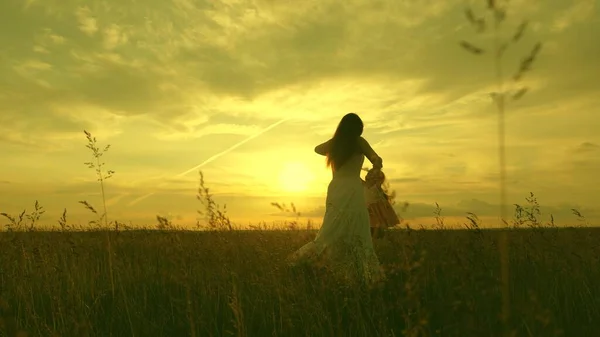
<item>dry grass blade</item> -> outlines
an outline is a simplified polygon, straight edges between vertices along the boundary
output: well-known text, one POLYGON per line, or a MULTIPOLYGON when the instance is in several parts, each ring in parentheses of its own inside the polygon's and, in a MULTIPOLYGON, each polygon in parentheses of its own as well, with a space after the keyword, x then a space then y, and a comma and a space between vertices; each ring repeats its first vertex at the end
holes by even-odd
MULTIPOLYGON (((4 213, 0 213, 1 216, 3 216, 9 220, 9 223, 4 226, 10 231, 15 230, 19 227, 20 227, 20 221, 17 221, 15 217, 11 216, 10 214, 4 213)), ((24 210, 23 213, 21 214, 24 214, 24 210)))
POLYGON ((474 54, 479 55, 484 53, 484 50, 464 40, 460 42, 460 46, 464 48, 466 50, 474 54))
POLYGON ((513 81, 518 81, 522 78, 524 74, 530 70, 533 63, 541 50, 542 46, 542 44, 538 42, 533 48, 531 52, 527 57, 523 58, 520 64, 519 68, 517 72, 513 77, 513 81))
POLYGON ((175 228, 174 227, 171 221, 165 217, 158 215, 157 214, 156 218, 158 222, 157 228, 160 230, 172 230, 175 228))
POLYGON ((524 87, 520 89, 512 96, 513 100, 518 100, 525 95, 525 94, 528 90, 528 88, 526 87, 524 87))
POLYGON ((66 218, 67 214, 67 210, 65 207, 61 216, 58 221, 59 223, 60 228, 64 231, 68 229, 67 220, 66 218))
POLYGON ((296 208, 294 204, 295 203, 291 203, 292 212, 295 214, 301 215, 299 214, 301 213, 297 212, 297 209, 296 208))
POLYGON ((471 8, 467 8, 465 11, 465 15, 467 19, 470 23, 474 24, 476 21, 474 14, 471 8))
POLYGON ((28 229, 31 231, 35 230, 35 226, 41 217, 45 212, 45 211, 42 206, 40 206, 38 201, 36 200, 34 205, 34 209, 30 214, 26 215, 26 216, 30 223, 28 229))
POLYGON ((499 23, 503 22, 506 18, 506 12, 505 10, 500 8, 496 8, 494 11, 494 17, 497 23, 499 23))
POLYGON ((467 8, 465 11, 465 15, 467 19, 476 29, 478 33, 481 33, 485 31, 485 19, 483 18, 476 18, 471 8, 467 8))
POLYGON ((509 45, 508 43, 502 43, 499 47, 497 53, 498 56, 500 57, 504 56, 503 55, 506 51, 509 45))
POLYGON ((542 43, 540 42, 538 42, 534 47, 531 53, 531 57, 535 59, 541 50, 542 46, 542 43))
POLYGON ((271 205, 275 207, 281 211, 285 211, 284 207, 278 203, 276 202, 271 202, 271 205))
MULTIPOLYGON (((209 193, 209 188, 205 186, 204 177, 202 171, 199 171, 199 185, 196 198, 203 204, 205 211, 197 210, 197 213, 204 216, 207 221, 208 229, 215 230, 233 230, 233 225, 227 214, 227 208, 224 204, 221 210, 219 205, 214 201, 212 194, 209 193)), ((202 227, 199 221, 197 221, 197 227, 202 227)))
POLYGON ((91 205, 86 201, 79 201, 79 203, 84 205, 86 209, 90 210, 92 213, 97 214, 98 214, 98 213, 92 205, 91 205))
POLYGON ((527 22, 526 20, 522 22, 517 29, 517 30, 512 39, 512 41, 516 43, 517 42, 521 39, 528 25, 528 20, 527 22))

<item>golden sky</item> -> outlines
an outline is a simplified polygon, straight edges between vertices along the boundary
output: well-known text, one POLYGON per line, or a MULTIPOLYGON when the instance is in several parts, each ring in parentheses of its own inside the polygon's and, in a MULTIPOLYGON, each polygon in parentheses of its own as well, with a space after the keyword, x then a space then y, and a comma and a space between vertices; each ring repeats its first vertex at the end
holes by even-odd
MULTIPOLYGON (((365 136, 384 160, 385 171, 400 200, 412 203, 406 218, 429 218, 437 201, 447 216, 462 216, 471 211, 483 217, 496 215, 498 201, 496 139, 497 115, 489 99, 493 78, 491 57, 470 55, 457 45, 464 38, 486 48, 491 44, 491 33, 476 34, 462 13, 468 1, 326 0, 197 0, 147 1, 3 0, 0 4, 0 212, 16 213, 38 201, 47 209, 41 221, 53 225, 66 207, 71 221, 85 223, 92 218, 77 201, 87 200, 100 209, 100 191, 93 172, 83 164, 90 159, 83 130, 89 130, 103 144, 113 145, 104 158, 108 168, 117 172, 106 184, 110 220, 154 225, 156 214, 170 216, 179 224, 192 223, 200 206, 195 196, 200 168, 218 203, 226 203, 232 219, 240 223, 281 220, 271 202, 294 202, 306 216, 321 217, 330 172, 312 148, 332 135, 340 118, 347 112, 356 112, 365 120, 365 136)), ((600 14, 597 0, 513 0, 505 24, 507 38, 523 18, 531 20, 524 38, 508 51, 505 65, 509 76, 538 40, 545 44, 525 82, 531 90, 507 112, 509 203, 520 203, 534 191, 545 213, 574 222, 569 210, 575 206, 591 219, 600 219, 600 175, 600 136, 598 130, 600 111, 600 14)), ((474 1, 475 12, 481 13, 484 1, 474 1)))

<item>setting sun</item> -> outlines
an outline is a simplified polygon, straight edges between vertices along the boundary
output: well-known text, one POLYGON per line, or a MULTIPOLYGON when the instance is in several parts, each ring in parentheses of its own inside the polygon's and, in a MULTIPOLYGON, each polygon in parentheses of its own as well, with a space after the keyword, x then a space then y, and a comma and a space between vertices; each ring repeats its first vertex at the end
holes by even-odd
POLYGON ((309 183, 314 179, 313 175, 309 169, 305 164, 298 162, 287 162, 283 167, 280 173, 280 184, 283 190, 287 192, 298 192, 307 191, 309 183))

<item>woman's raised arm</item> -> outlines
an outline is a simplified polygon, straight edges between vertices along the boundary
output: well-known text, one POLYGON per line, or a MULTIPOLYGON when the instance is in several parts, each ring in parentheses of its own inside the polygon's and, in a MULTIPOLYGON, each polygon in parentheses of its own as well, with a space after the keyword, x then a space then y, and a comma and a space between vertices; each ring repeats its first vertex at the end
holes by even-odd
POLYGON ((382 160, 372 148, 368 142, 367 140, 360 136, 359 141, 359 145, 361 149, 362 152, 373 165, 374 168, 379 168, 379 169, 383 167, 382 160))
POLYGON ((331 140, 329 140, 325 142, 316 146, 314 150, 316 153, 325 156, 329 152, 331 140))

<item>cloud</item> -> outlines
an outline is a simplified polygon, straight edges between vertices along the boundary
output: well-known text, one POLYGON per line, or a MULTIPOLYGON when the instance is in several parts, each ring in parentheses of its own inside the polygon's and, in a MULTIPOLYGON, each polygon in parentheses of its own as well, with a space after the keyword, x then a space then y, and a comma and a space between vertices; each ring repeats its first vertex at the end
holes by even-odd
MULTIPOLYGON (((391 55, 395 50, 389 47, 378 51, 378 62, 373 62, 375 54, 367 55, 363 53, 388 44, 381 40, 393 37, 380 34, 385 30, 401 32, 414 24, 418 24, 432 15, 440 15, 445 7, 439 5, 402 7, 394 6, 380 8, 369 6, 357 1, 346 4, 340 8, 339 3, 325 1, 315 5, 310 2, 297 8, 292 14, 287 7, 259 5, 259 9, 240 8, 226 13, 231 15, 228 20, 210 16, 202 23, 191 24, 196 29, 192 32, 206 32, 205 37, 219 29, 219 35, 228 37, 227 43, 209 39, 204 43, 185 46, 175 55, 176 63, 192 74, 202 74, 203 81, 215 92, 240 96, 251 99, 281 86, 315 82, 319 79, 350 75, 345 69, 360 73, 383 74, 393 78, 403 76, 399 68, 407 58, 402 54, 391 55), (383 16, 374 22, 372 17, 363 20, 363 16, 352 18, 346 13, 364 9, 371 10, 383 16), (363 45, 367 36, 371 42, 366 46, 359 49, 355 46, 363 45), (409 15, 408 10, 420 11, 419 16, 409 15), (237 78, 232 84, 223 81, 228 78, 237 78), (306 18, 302 13, 309 10, 312 14, 306 18), (388 27, 381 26, 383 22, 389 22, 388 27), (417 22, 408 24, 404 19, 417 22), (397 66, 390 69, 390 62, 397 66)), ((205 10, 197 10, 195 17, 208 16, 205 10)), ((190 40, 197 39, 197 35, 189 33, 186 37, 190 40)))
POLYGON ((104 39, 103 41, 105 49, 111 50, 123 44, 127 43, 128 38, 126 33, 122 32, 122 28, 115 24, 111 24, 110 26, 104 29, 104 39))
POLYGON ((582 0, 571 3, 569 7, 565 10, 554 20, 553 25, 553 29, 557 31, 562 31, 568 28, 577 22, 583 21, 591 17, 593 17, 593 13, 597 10, 596 7, 597 6, 594 0, 582 0))
POLYGON ((86 34, 92 36, 99 30, 97 20, 93 15, 89 7, 80 7, 76 9, 75 15, 79 24, 79 29, 86 34))
POLYGON ((584 181, 588 184, 596 184, 600 183, 600 177, 598 177, 597 173, 600 169, 600 146, 595 143, 589 142, 583 142, 576 146, 570 147, 567 152, 565 164, 562 167, 564 174, 570 176, 577 175, 581 181, 584 181))
POLYGON ((63 46, 68 40, 63 36, 56 33, 50 28, 44 28, 41 33, 37 34, 38 35, 34 38, 38 44, 34 47, 41 48, 53 48, 57 46, 63 46))
POLYGON ((594 143, 590 142, 583 142, 572 151, 575 153, 583 154, 590 153, 598 153, 599 150, 600 152, 600 146, 594 143))
POLYGON ((73 62, 69 65, 39 60, 55 69, 46 77, 68 74, 63 90, 67 96, 100 106, 122 115, 145 115, 167 128, 158 133, 161 137, 178 123, 185 124, 185 120, 207 119, 208 110, 239 116, 243 114, 278 119, 287 114, 309 117, 338 116, 341 112, 363 107, 384 133, 399 129, 387 127, 390 116, 403 113, 408 120, 397 124, 423 127, 424 123, 450 124, 463 112, 462 119, 467 120, 473 114, 457 108, 479 100, 482 106, 490 101, 467 95, 483 80, 478 74, 485 72, 486 62, 474 62, 455 45, 465 31, 459 24, 463 13, 447 2, 431 1, 412 5, 387 2, 350 1, 342 6, 334 2, 307 2, 291 11, 287 6, 258 1, 253 3, 195 2, 177 1, 169 11, 154 2, 146 4, 137 12, 125 4, 98 5, 94 3, 85 7, 73 7, 79 26, 90 38, 68 37, 84 48, 70 48, 73 62), (308 20, 296 20, 309 10, 312 14, 308 20), (128 42, 133 53, 118 49, 128 42), (331 110, 341 101, 347 101, 346 106, 331 110), (420 118, 410 117, 411 111, 419 111, 420 118), (433 18, 438 21, 437 27, 426 23, 433 18), (101 39, 91 39, 97 31, 103 34, 101 39), (350 14, 359 12, 364 14, 356 18, 350 14), (100 27, 97 18, 107 21, 100 27))
POLYGON ((16 72, 22 75, 27 76, 35 75, 37 73, 52 69, 52 65, 48 63, 33 59, 28 61, 22 62, 15 67, 16 72))

